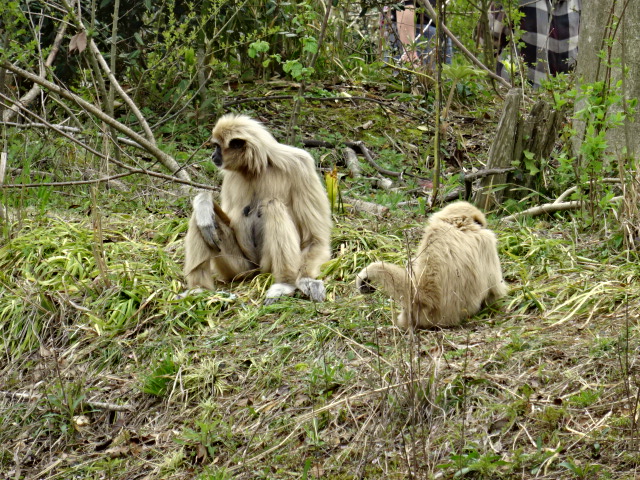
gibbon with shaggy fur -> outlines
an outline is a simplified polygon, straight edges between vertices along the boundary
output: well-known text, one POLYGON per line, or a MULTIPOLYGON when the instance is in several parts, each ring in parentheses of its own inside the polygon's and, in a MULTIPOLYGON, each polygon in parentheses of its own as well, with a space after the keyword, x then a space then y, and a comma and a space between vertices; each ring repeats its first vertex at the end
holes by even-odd
POLYGON ((246 116, 229 114, 220 118, 212 131, 211 141, 216 147, 213 157, 214 164, 222 168, 223 179, 220 196, 220 206, 214 202, 210 192, 198 193, 193 202, 193 211, 185 241, 185 274, 188 288, 214 289, 213 277, 222 282, 238 280, 260 272, 271 272, 275 281, 267 292, 265 304, 273 303, 279 297, 293 294, 297 289, 315 301, 324 301, 325 289, 322 281, 316 279, 321 265, 330 258, 330 239, 331 219, 328 198, 316 171, 313 158, 304 150, 279 143, 262 124, 246 116))
POLYGON ((377 286, 402 305, 402 311, 397 318, 396 325, 403 329, 457 326, 463 319, 477 313, 484 303, 488 304, 505 295, 507 290, 503 281, 494 232, 488 229, 485 217, 482 212, 468 202, 454 202, 430 217, 419 250, 407 269, 392 264, 377 262, 369 265, 358 274, 356 280, 357 288, 363 293, 371 293, 377 286))

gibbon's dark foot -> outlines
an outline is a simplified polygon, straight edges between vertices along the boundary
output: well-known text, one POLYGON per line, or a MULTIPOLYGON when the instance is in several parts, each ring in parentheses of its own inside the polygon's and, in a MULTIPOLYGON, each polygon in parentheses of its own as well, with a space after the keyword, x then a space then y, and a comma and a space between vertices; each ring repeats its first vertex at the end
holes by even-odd
POLYGON ((376 288, 368 281, 368 277, 366 275, 366 269, 357 275, 356 280, 356 286, 359 292, 365 294, 370 294, 375 292, 376 288))
POLYGON ((299 279, 296 283, 297 288, 305 295, 309 297, 312 301, 316 302, 320 302, 324 301, 326 297, 326 293, 324 285, 322 280, 318 280, 307 277, 304 277, 299 279))
POLYGON ((274 283, 269 289, 266 294, 266 297, 263 303, 265 305, 270 305, 276 303, 281 297, 293 295, 296 289, 296 287, 292 285, 283 283, 274 283))

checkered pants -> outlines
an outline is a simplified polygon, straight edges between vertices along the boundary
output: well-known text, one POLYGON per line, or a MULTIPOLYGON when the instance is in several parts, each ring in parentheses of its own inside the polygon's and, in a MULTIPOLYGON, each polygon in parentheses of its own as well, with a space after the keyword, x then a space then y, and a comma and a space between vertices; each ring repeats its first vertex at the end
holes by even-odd
POLYGON ((517 56, 513 50, 513 43, 508 44, 508 39, 511 34, 511 27, 506 20, 506 15, 500 7, 493 5, 489 14, 489 25, 495 43, 501 51, 497 69, 497 73, 504 78, 509 79, 519 71, 514 59, 519 58, 525 63, 527 78, 535 87, 539 87, 542 81, 550 75, 567 72, 573 69, 577 58, 578 36, 580 22, 581 0, 519 0, 519 7, 523 15, 520 26, 523 33, 521 40, 525 45, 519 47, 517 56), (504 61, 510 57, 511 62, 504 61))

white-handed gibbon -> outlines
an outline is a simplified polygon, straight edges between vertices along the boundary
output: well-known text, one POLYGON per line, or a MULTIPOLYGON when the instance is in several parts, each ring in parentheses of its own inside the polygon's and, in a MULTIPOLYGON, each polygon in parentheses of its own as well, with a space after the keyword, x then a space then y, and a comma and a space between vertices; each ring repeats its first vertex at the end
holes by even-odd
POLYGON ((304 150, 279 143, 261 123, 243 115, 228 114, 219 119, 212 132, 211 142, 216 146, 212 161, 222 169, 223 178, 219 206, 214 201, 211 192, 200 192, 193 201, 193 211, 185 241, 185 275, 188 288, 214 289, 214 278, 222 283, 242 279, 260 272, 271 272, 275 281, 267 291, 265 303, 270 304, 280 297, 293 294, 297 289, 315 301, 324 301, 325 289, 322 281, 316 279, 320 271, 320 265, 330 259, 330 242, 331 218, 329 200, 317 173, 313 158, 304 150))
POLYGON ((420 247, 407 269, 384 262, 371 263, 357 275, 356 284, 361 293, 370 293, 378 287, 403 306, 395 322, 401 329, 445 327, 458 325, 463 319, 477 313, 484 304, 488 304, 505 295, 507 291, 502 275, 495 234, 489 230, 483 213, 469 203, 461 201, 451 204, 431 216, 425 229, 420 247))

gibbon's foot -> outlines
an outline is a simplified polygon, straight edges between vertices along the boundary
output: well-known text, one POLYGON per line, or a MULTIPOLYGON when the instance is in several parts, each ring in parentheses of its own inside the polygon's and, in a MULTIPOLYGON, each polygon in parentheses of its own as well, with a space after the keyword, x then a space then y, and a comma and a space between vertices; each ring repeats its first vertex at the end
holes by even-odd
POLYGON ((312 301, 316 302, 320 302, 324 301, 326 297, 326 293, 324 285, 322 280, 318 280, 307 277, 304 277, 297 280, 296 285, 299 290, 305 295, 309 297, 312 301))
POLYGON ((263 304, 266 305, 270 305, 277 302, 281 297, 286 296, 291 296, 296 291, 296 287, 292 285, 283 283, 274 283, 269 289, 266 294, 266 297, 263 304))
POLYGON ((359 292, 365 294, 369 294, 373 293, 376 289, 370 282, 369 284, 367 273, 365 268, 356 276, 356 286, 359 292))
POLYGON ((181 300, 189 296, 196 295, 204 292, 206 290, 202 288, 197 287, 199 288, 196 288, 188 289, 182 292, 183 293, 176 294, 175 299, 177 300, 181 300))
POLYGON ((196 288, 188 289, 183 292, 175 295, 175 300, 181 300, 186 298, 192 296, 198 295, 204 293, 208 293, 209 297, 219 297, 230 300, 234 300, 238 297, 236 295, 223 290, 215 291, 210 290, 205 288, 198 287, 196 288))

